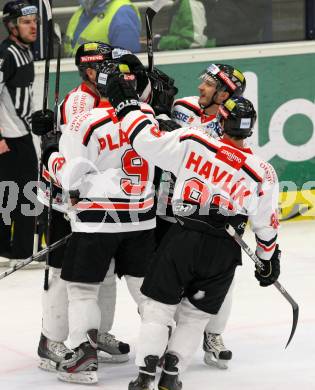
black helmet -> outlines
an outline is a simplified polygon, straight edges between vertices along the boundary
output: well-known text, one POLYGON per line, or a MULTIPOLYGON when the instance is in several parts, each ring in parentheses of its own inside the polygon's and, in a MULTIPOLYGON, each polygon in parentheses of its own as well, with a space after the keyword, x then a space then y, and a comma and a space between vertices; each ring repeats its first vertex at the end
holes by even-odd
POLYGON ((214 79, 217 83, 217 91, 225 91, 229 92, 230 96, 239 96, 243 94, 245 90, 246 86, 246 81, 245 77, 242 72, 230 65, 222 64, 210 64, 205 70, 200 77, 205 81, 207 81, 207 77, 214 79))
POLYGON ((137 84, 135 75, 131 72, 129 66, 125 64, 118 60, 107 60, 109 61, 104 61, 102 65, 98 68, 97 72, 96 81, 96 87, 98 91, 102 97, 107 97, 107 86, 108 76, 113 75, 119 75, 130 82, 136 91, 137 84))
POLYGON ((223 132, 231 136, 237 137, 243 139, 252 136, 252 129, 256 121, 257 115, 253 105, 249 100, 242 97, 232 97, 226 101, 226 102, 219 106, 218 114, 217 117, 219 121, 223 121, 223 132))
POLYGON ((105 61, 110 60, 116 61, 120 57, 125 54, 129 54, 131 52, 129 51, 118 47, 114 47, 108 44, 100 42, 89 42, 81 45, 77 50, 75 57, 75 63, 78 68, 81 76, 85 81, 87 78, 85 70, 88 68, 92 68, 98 70, 100 65, 105 61))
POLYGON ((3 10, 3 21, 6 25, 9 21, 13 21, 18 19, 19 17, 31 15, 38 14, 38 10, 36 6, 31 5, 27 2, 22 0, 17 0, 15 1, 10 1, 5 4, 3 10))

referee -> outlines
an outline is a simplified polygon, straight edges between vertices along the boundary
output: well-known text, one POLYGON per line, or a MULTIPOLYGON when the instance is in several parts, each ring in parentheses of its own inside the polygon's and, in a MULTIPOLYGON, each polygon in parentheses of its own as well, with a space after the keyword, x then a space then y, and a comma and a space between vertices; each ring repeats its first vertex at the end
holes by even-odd
POLYGON ((10 215, 11 221, 4 217, 3 211, 0 216, 0 266, 12 266, 18 261, 29 257, 33 252, 34 217, 24 215, 26 209, 34 210, 34 201, 28 200, 23 191, 28 182, 37 180, 38 163, 30 129, 30 121, 33 108, 32 86, 34 79, 34 67, 33 56, 29 46, 37 39, 38 9, 22 0, 7 2, 3 9, 3 22, 8 32, 8 37, 0 45, 0 186, 0 205, 2 210, 11 205, 17 195, 17 204, 10 215), (9 181, 11 184, 7 186, 5 182, 9 181))

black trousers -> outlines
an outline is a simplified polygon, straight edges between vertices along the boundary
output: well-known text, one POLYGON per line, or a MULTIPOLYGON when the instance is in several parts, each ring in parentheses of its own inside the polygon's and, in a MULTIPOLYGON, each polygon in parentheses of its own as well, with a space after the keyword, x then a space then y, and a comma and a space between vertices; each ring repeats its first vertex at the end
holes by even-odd
POLYGON ((31 197, 23 192, 26 184, 32 181, 36 182, 38 178, 38 162, 31 134, 16 138, 5 138, 10 151, 0 155, 0 174, 1 196, 0 200, 1 204, 0 229, 0 252, 9 251, 11 254, 11 258, 22 259, 30 256, 33 251, 33 241, 35 224, 35 220, 34 216, 23 215, 30 210, 34 210, 36 199, 34 195, 31 197), (9 215, 12 223, 8 223, 8 215, 5 210, 10 205, 10 201, 17 195, 17 202, 16 206, 9 215), (4 181, 16 183, 18 189, 12 186, 5 186, 4 181))
POLYGON ((239 246, 233 239, 221 237, 182 228, 180 224, 176 222, 170 229, 164 237, 146 274, 141 290, 143 294, 159 302, 171 305, 177 305, 184 296, 198 309, 211 314, 217 314, 222 304, 232 282, 236 266, 241 264, 241 250, 239 246))

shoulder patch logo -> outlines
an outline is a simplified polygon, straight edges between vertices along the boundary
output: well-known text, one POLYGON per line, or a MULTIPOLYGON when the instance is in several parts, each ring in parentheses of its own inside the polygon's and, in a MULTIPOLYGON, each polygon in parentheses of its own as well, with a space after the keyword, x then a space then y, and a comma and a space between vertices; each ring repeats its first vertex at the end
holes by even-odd
POLYGON ((221 146, 216 155, 216 158, 222 161, 231 166, 237 170, 239 170, 243 165, 246 160, 246 156, 242 153, 236 149, 228 147, 229 146, 221 146))

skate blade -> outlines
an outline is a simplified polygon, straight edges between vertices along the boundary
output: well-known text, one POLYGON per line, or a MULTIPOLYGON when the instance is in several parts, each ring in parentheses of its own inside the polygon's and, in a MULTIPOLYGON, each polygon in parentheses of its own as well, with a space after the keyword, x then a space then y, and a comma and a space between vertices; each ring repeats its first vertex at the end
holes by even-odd
POLYGON ((128 361, 129 361, 129 354, 112 355, 103 351, 97 351, 98 358, 98 362, 100 363, 115 364, 124 363, 128 361))
POLYGON ((204 362, 206 365, 220 369, 228 369, 228 362, 227 360, 217 359, 214 356, 212 352, 206 352, 204 356, 204 362))
POLYGON ((41 358, 39 362, 38 367, 43 370, 49 372, 56 372, 57 363, 49 359, 45 358, 41 358))
POLYGON ((82 384, 93 384, 98 382, 98 379, 96 371, 83 371, 75 373, 71 373, 63 372, 59 371, 57 374, 57 378, 62 381, 67 382, 82 384))

